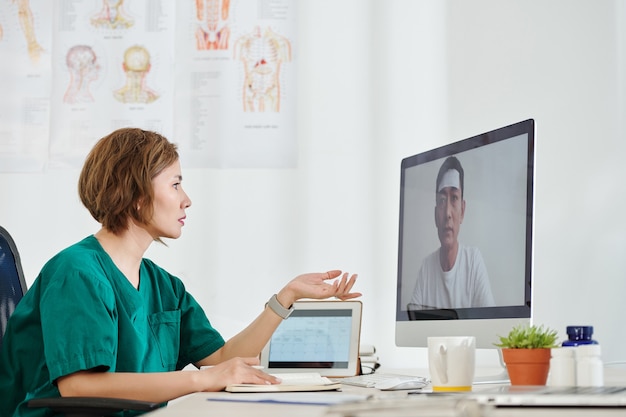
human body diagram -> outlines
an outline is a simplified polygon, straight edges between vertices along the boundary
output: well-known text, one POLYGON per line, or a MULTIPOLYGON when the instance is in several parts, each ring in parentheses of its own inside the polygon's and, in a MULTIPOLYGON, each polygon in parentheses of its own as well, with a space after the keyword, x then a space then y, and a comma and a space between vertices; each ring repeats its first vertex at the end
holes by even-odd
POLYGON ((146 48, 139 45, 135 45, 130 47, 125 51, 123 67, 126 77, 126 82, 124 86, 114 92, 114 97, 119 101, 125 103, 149 103, 153 102, 159 98, 159 94, 147 86, 146 79, 151 67, 150 59, 150 55, 146 48))
POLYGON ((94 100, 90 90, 90 84, 97 79, 100 69, 100 65, 98 64, 96 54, 90 46, 84 45, 77 45, 69 49, 66 55, 66 62, 70 77, 70 81, 63 100, 65 103, 72 104, 78 103, 93 102, 94 100))
POLYGON ((282 63, 291 61, 291 43, 287 38, 274 32, 269 27, 262 31, 260 27, 256 27, 253 32, 238 38, 234 46, 235 59, 242 61, 244 72, 243 96, 242 98, 244 112, 264 112, 271 111, 280 112, 280 99, 281 92, 280 77, 282 63))
MULTIPOLYGON (((33 13, 31 9, 29 0, 12 0, 12 2, 17 4, 18 10, 18 19, 27 44, 27 51, 31 61, 35 63, 39 62, 39 60, 44 50, 38 41, 35 34, 35 26, 33 13)), ((3 32, 1 27, 0 30, 0 39, 2 39, 3 32)))
POLYGON ((91 23, 95 28, 114 29, 126 29, 134 25, 134 20, 124 9, 124 0, 103 0, 101 10, 91 18, 91 23))
POLYGON ((196 16, 198 23, 198 27, 195 32, 196 44, 197 50, 227 50, 229 46, 230 30, 228 19, 229 19, 230 0, 196 0, 196 16))

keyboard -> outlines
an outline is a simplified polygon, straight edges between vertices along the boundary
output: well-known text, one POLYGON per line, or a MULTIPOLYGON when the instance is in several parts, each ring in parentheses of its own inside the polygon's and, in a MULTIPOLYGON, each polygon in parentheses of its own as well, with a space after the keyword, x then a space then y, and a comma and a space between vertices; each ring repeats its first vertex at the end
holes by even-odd
POLYGON ((428 378, 417 376, 401 375, 397 374, 375 373, 367 374, 342 378, 340 382, 344 384, 367 388, 388 389, 419 389, 426 386, 431 382, 428 378))

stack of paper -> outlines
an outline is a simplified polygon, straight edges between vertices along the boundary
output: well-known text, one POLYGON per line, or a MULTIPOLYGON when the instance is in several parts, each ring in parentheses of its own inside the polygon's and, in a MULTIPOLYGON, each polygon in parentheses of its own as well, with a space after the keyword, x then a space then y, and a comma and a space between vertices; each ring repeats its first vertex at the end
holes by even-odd
POLYGON ((379 358, 376 354, 376 349, 374 345, 360 344, 359 355, 362 371, 365 374, 370 373, 374 371, 380 367, 379 358))

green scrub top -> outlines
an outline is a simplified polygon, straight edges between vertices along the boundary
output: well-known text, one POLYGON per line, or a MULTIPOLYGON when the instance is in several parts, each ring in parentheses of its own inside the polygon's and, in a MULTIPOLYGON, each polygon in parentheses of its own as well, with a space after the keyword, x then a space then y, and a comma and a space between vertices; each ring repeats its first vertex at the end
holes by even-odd
POLYGON ((134 288, 113 262, 94 236, 90 236, 59 253, 46 264, 32 286, 19 303, 8 323, 0 352, 0 416, 29 417, 49 415, 45 409, 28 409, 25 404, 29 399, 61 396, 54 382, 60 377, 82 370, 95 369, 101 371, 130 372, 158 372, 179 370, 210 355, 224 345, 224 339, 211 325, 200 305, 186 290, 181 280, 171 275, 148 259, 143 259, 140 268, 140 284, 138 289, 134 288))

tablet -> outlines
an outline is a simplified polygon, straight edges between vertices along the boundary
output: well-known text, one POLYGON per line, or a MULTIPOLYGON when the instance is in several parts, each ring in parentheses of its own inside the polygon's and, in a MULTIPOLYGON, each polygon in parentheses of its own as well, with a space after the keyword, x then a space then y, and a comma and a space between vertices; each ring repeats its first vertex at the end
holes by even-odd
POLYGON ((327 377, 340 377, 353 376, 359 374, 359 346, 361 325, 362 305, 361 301, 299 301, 294 304, 294 311, 287 319, 283 320, 261 353, 261 363, 267 373, 314 372, 327 377))

